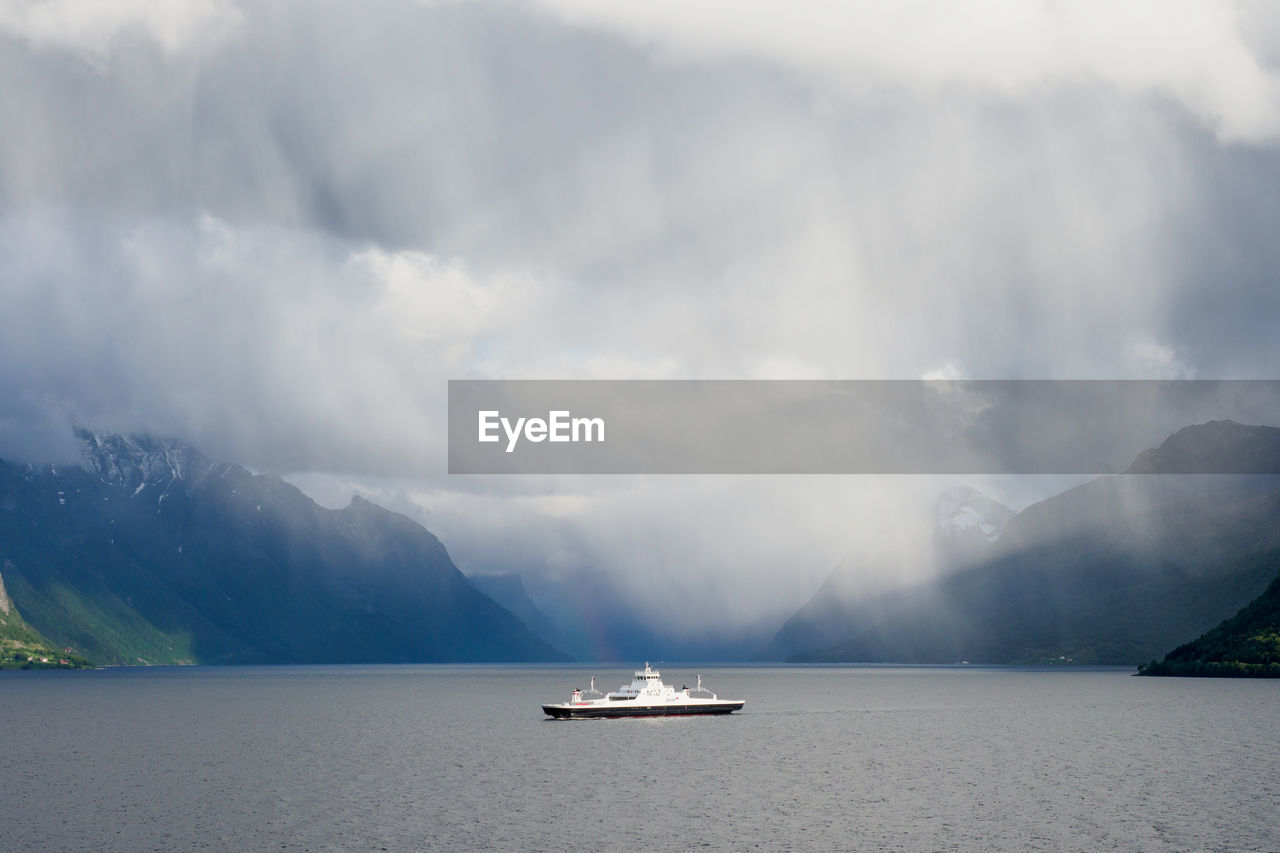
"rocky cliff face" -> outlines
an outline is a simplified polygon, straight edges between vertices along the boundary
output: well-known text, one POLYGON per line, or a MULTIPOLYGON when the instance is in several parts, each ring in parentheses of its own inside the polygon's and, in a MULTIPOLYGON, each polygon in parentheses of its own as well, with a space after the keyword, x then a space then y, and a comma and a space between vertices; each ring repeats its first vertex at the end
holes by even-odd
MULTIPOLYGON (((0 575, 0 614, 8 615, 12 613, 14 608, 11 600, 8 595, 4 585, 3 575, 0 575)), ((11 564, 6 560, 3 567, 7 571, 11 569, 11 564)))
POLYGON ((81 441, 85 467, 105 484, 132 495, 148 486, 163 486, 175 480, 198 480, 210 467, 210 463, 197 450, 174 439, 158 439, 145 436, 127 436, 97 433, 81 429, 75 432, 81 441))

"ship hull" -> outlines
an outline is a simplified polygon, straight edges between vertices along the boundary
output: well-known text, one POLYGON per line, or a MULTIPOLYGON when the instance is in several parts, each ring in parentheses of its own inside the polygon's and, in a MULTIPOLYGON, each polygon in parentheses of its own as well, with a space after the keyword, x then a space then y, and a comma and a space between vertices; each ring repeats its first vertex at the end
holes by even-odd
POLYGON ((657 705, 635 705, 619 707, 615 705, 576 705, 550 704, 542 706, 544 713, 556 719, 587 719, 708 715, 721 714, 728 714, 744 707, 745 701, 723 701, 684 704, 676 703, 657 705))

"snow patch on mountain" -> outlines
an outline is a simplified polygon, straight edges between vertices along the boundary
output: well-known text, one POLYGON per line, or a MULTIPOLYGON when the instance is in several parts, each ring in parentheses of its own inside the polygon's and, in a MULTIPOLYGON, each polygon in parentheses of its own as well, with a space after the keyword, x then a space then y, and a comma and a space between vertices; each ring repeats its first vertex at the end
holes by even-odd
POLYGON ((949 490, 940 495, 935 506, 935 536, 944 547, 958 546, 962 549, 991 544, 997 541, 1009 520, 1015 515, 1015 511, 969 486, 961 486, 949 490))

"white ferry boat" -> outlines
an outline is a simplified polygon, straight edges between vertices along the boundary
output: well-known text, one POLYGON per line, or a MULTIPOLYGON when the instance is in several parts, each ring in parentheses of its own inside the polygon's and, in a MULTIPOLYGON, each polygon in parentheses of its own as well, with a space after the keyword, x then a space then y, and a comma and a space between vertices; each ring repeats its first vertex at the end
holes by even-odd
POLYGON ((661 681, 660 673, 646 662, 644 669, 636 671, 632 683, 606 695, 595 689, 593 676, 590 689, 585 692, 575 688, 568 702, 542 705, 543 712, 557 719, 571 719, 725 714, 742 709, 746 701, 721 699, 703 686, 699 674, 695 688, 682 687, 679 691, 661 681))

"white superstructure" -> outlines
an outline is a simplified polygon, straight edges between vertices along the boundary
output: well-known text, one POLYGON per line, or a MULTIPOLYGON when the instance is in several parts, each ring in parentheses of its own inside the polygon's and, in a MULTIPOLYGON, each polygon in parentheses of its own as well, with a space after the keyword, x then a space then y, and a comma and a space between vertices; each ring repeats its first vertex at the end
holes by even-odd
POLYGON ((702 686, 700 674, 695 688, 684 686, 679 690, 661 681, 661 674, 646 662, 644 669, 635 671, 632 683, 623 685, 617 690, 602 696, 594 687, 594 676, 589 691, 574 690, 568 702, 541 706, 546 714, 557 718, 576 718, 713 714, 729 713, 744 707, 744 700, 723 700, 702 686), (594 694, 597 698, 586 698, 594 694))

